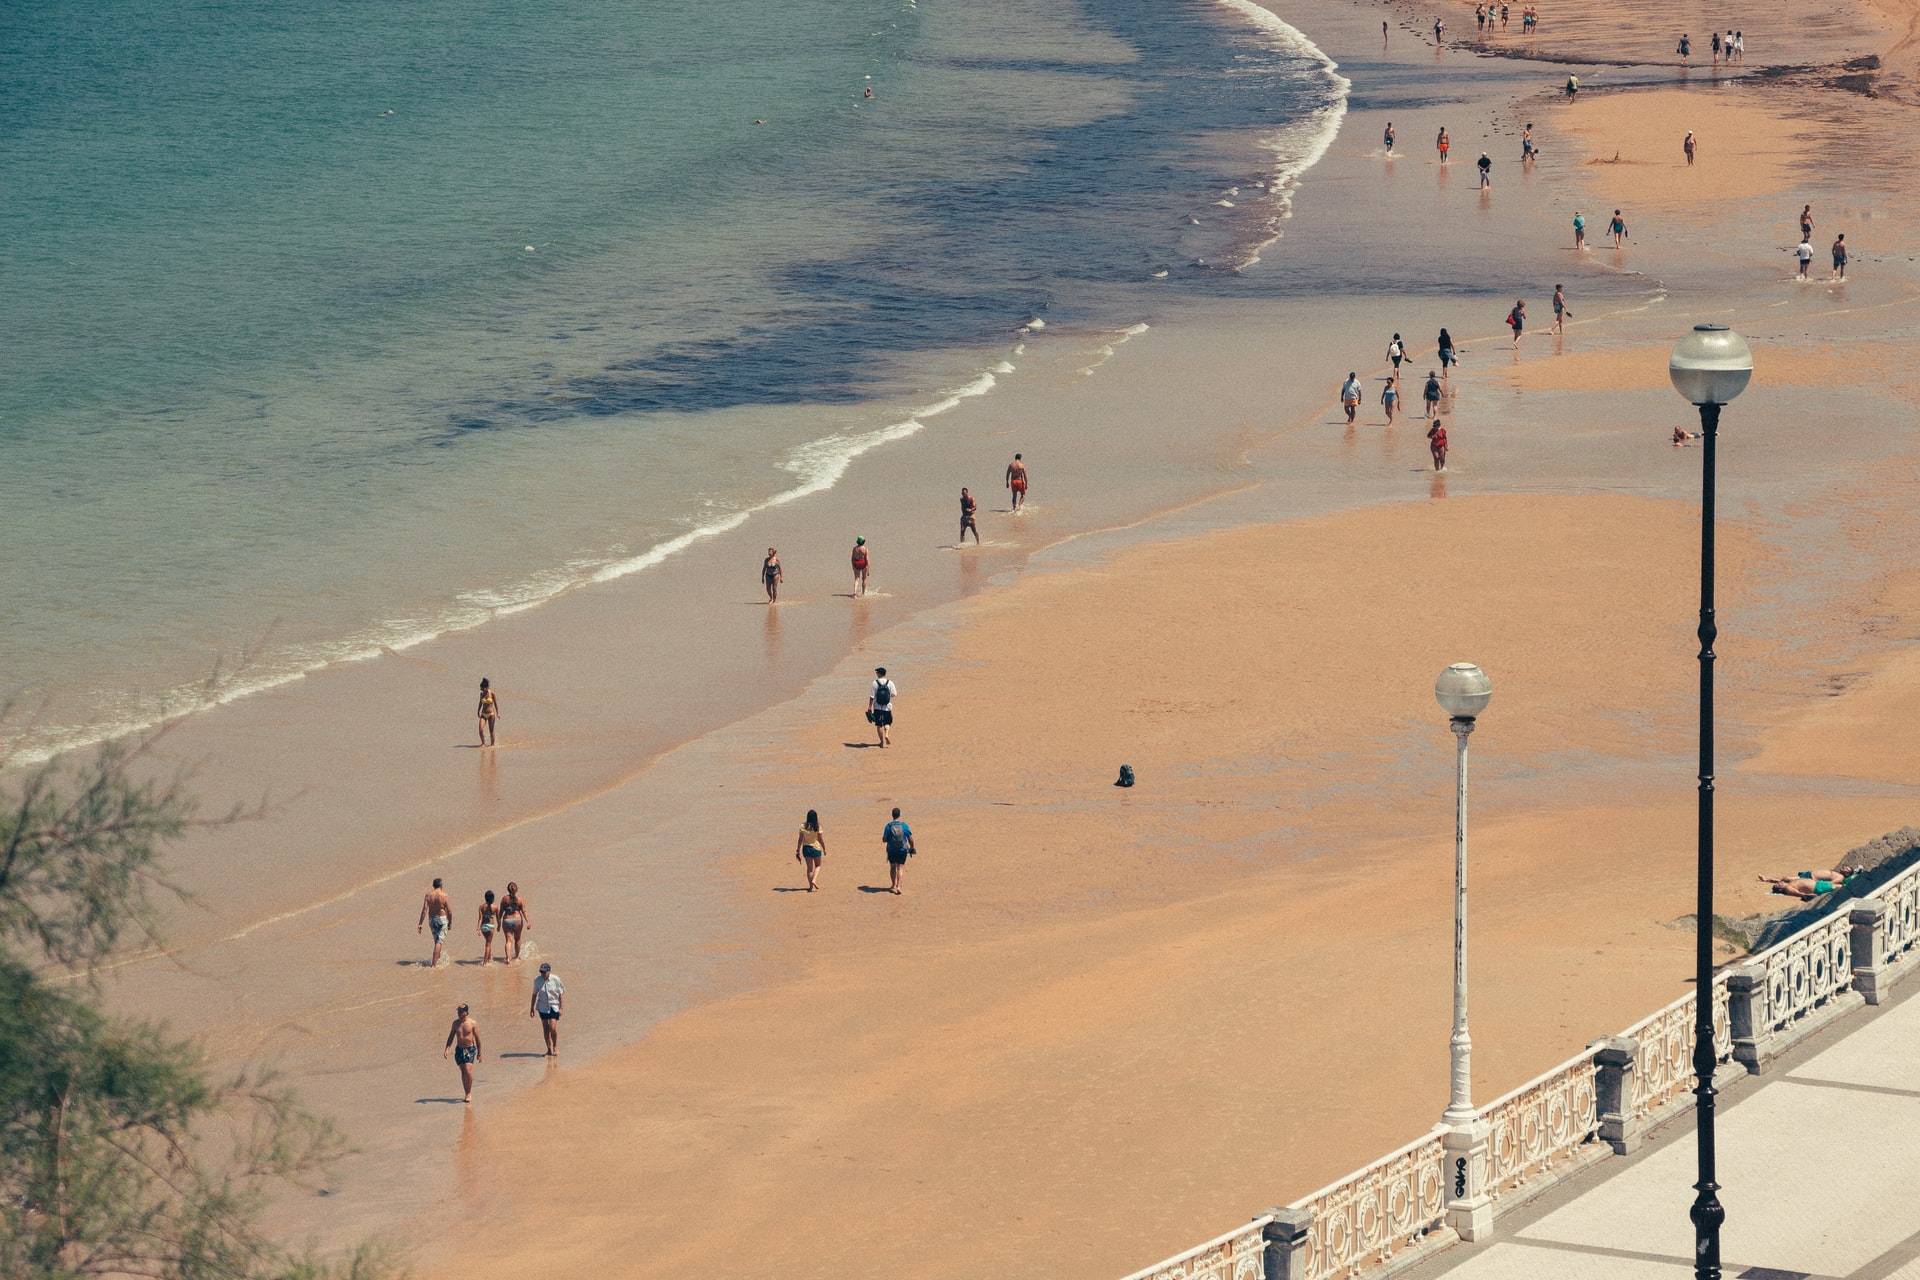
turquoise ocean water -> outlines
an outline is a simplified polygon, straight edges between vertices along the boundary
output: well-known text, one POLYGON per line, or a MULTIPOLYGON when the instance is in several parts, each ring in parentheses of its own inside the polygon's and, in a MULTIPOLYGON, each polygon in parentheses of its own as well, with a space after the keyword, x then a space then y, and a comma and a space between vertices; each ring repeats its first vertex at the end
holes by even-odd
POLYGON ((765 0, 517 5, 471 0, 295 6, 246 0, 100 6, 53 0, 0 22, 0 599, 0 688, 46 709, 11 729, 11 747, 35 755, 177 710, 220 658, 252 648, 252 686, 527 607, 580 582, 641 570, 701 531, 835 481, 853 455, 898 437, 953 397, 991 392, 994 349, 1028 316, 1099 325, 1138 318, 1128 290, 1208 291, 1274 234, 1288 182, 1326 146, 1345 86, 1315 48, 1238 0, 1115 0, 1092 9, 1062 0, 765 0), (1230 213, 1211 204, 1229 183, 1249 183, 1230 213))

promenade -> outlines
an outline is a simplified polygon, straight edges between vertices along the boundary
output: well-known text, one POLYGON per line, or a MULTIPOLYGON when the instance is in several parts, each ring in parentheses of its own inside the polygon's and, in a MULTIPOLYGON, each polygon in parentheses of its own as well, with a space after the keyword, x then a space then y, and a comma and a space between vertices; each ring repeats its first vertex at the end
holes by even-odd
MULTIPOLYGON (((1855 1010, 1782 1054, 1757 1078, 1735 1065, 1719 1070, 1718 1172, 1727 1219, 1722 1234, 1723 1274, 1730 1280, 1920 1280, 1920 1197, 1914 1193, 1920 1152, 1920 984, 1901 984, 1886 1005, 1855 1010)), ((1628 1157, 1606 1160, 1556 1185, 1527 1205, 1500 1213, 1494 1237, 1478 1244, 1456 1244, 1400 1275, 1415 1280, 1681 1280, 1692 1275, 1692 1228, 1687 1216, 1695 1173, 1694 1127, 1691 1111, 1652 1132, 1641 1149, 1628 1157)))

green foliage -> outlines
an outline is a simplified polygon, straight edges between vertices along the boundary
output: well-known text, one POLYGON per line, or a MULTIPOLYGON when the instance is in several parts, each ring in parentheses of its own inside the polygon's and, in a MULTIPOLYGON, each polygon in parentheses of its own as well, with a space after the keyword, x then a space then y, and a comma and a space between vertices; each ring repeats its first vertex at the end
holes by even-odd
POLYGON ((137 779, 128 768, 142 753, 108 747, 84 765, 42 765, 17 779, 0 797, 0 1275, 10 1280, 61 1280, 129 1276, 169 1280, 378 1280, 393 1271, 380 1251, 364 1248, 338 1264, 284 1250, 256 1229, 256 1217, 276 1184, 313 1185, 344 1149, 334 1129, 306 1112, 269 1076, 245 1072, 219 1085, 212 1080, 196 1047, 149 1025, 123 1022, 101 1013, 93 987, 63 980, 63 974, 89 974, 129 932, 151 942, 155 921, 150 889, 171 890, 156 868, 165 845, 196 824, 194 803, 181 786, 137 779))

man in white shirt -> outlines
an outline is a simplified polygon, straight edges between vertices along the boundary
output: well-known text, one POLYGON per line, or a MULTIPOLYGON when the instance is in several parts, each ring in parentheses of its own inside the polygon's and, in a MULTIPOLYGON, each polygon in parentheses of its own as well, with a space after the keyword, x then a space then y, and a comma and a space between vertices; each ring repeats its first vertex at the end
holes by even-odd
POLYGON ((875 668, 875 679, 870 689, 867 716, 876 729, 879 747, 884 748, 890 745, 890 728, 893 722, 892 704, 897 697, 897 688, 888 677, 885 667, 875 668))
POLYGON ((1346 415, 1346 421, 1350 424, 1355 422, 1358 407, 1362 398, 1363 390, 1357 378, 1357 372, 1350 372, 1348 379, 1342 385, 1340 395, 1346 415))
POLYGON ((540 1020, 545 1044, 546 1056, 557 1057, 557 1030, 564 1003, 564 985, 558 975, 552 972, 552 964, 543 962, 540 966, 539 976, 534 981, 529 1017, 537 1016, 540 1020))
POLYGON ((1807 279, 1810 265, 1814 252, 1809 241, 1805 239, 1793 251, 1798 260, 1798 278, 1802 280, 1807 279))

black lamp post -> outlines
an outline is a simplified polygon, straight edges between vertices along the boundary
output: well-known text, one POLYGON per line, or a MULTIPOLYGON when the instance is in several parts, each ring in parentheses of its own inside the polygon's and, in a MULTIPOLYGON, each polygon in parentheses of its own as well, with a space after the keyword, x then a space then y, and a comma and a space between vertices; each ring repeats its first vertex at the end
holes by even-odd
POLYGON ((1675 346, 1670 361, 1670 378, 1676 390, 1699 409, 1704 450, 1700 617, 1697 632, 1700 642, 1700 710, 1698 796, 1698 871, 1696 953, 1696 1040, 1693 1057, 1696 1079, 1698 1182, 1690 1215, 1695 1227, 1695 1280, 1721 1280, 1720 1229, 1726 1215, 1717 1195, 1714 1131, 1715 1120, 1712 929, 1713 911, 1713 670, 1716 629, 1714 605, 1716 449, 1720 409, 1745 389, 1754 367, 1747 341, 1724 325, 1698 325, 1675 346))

